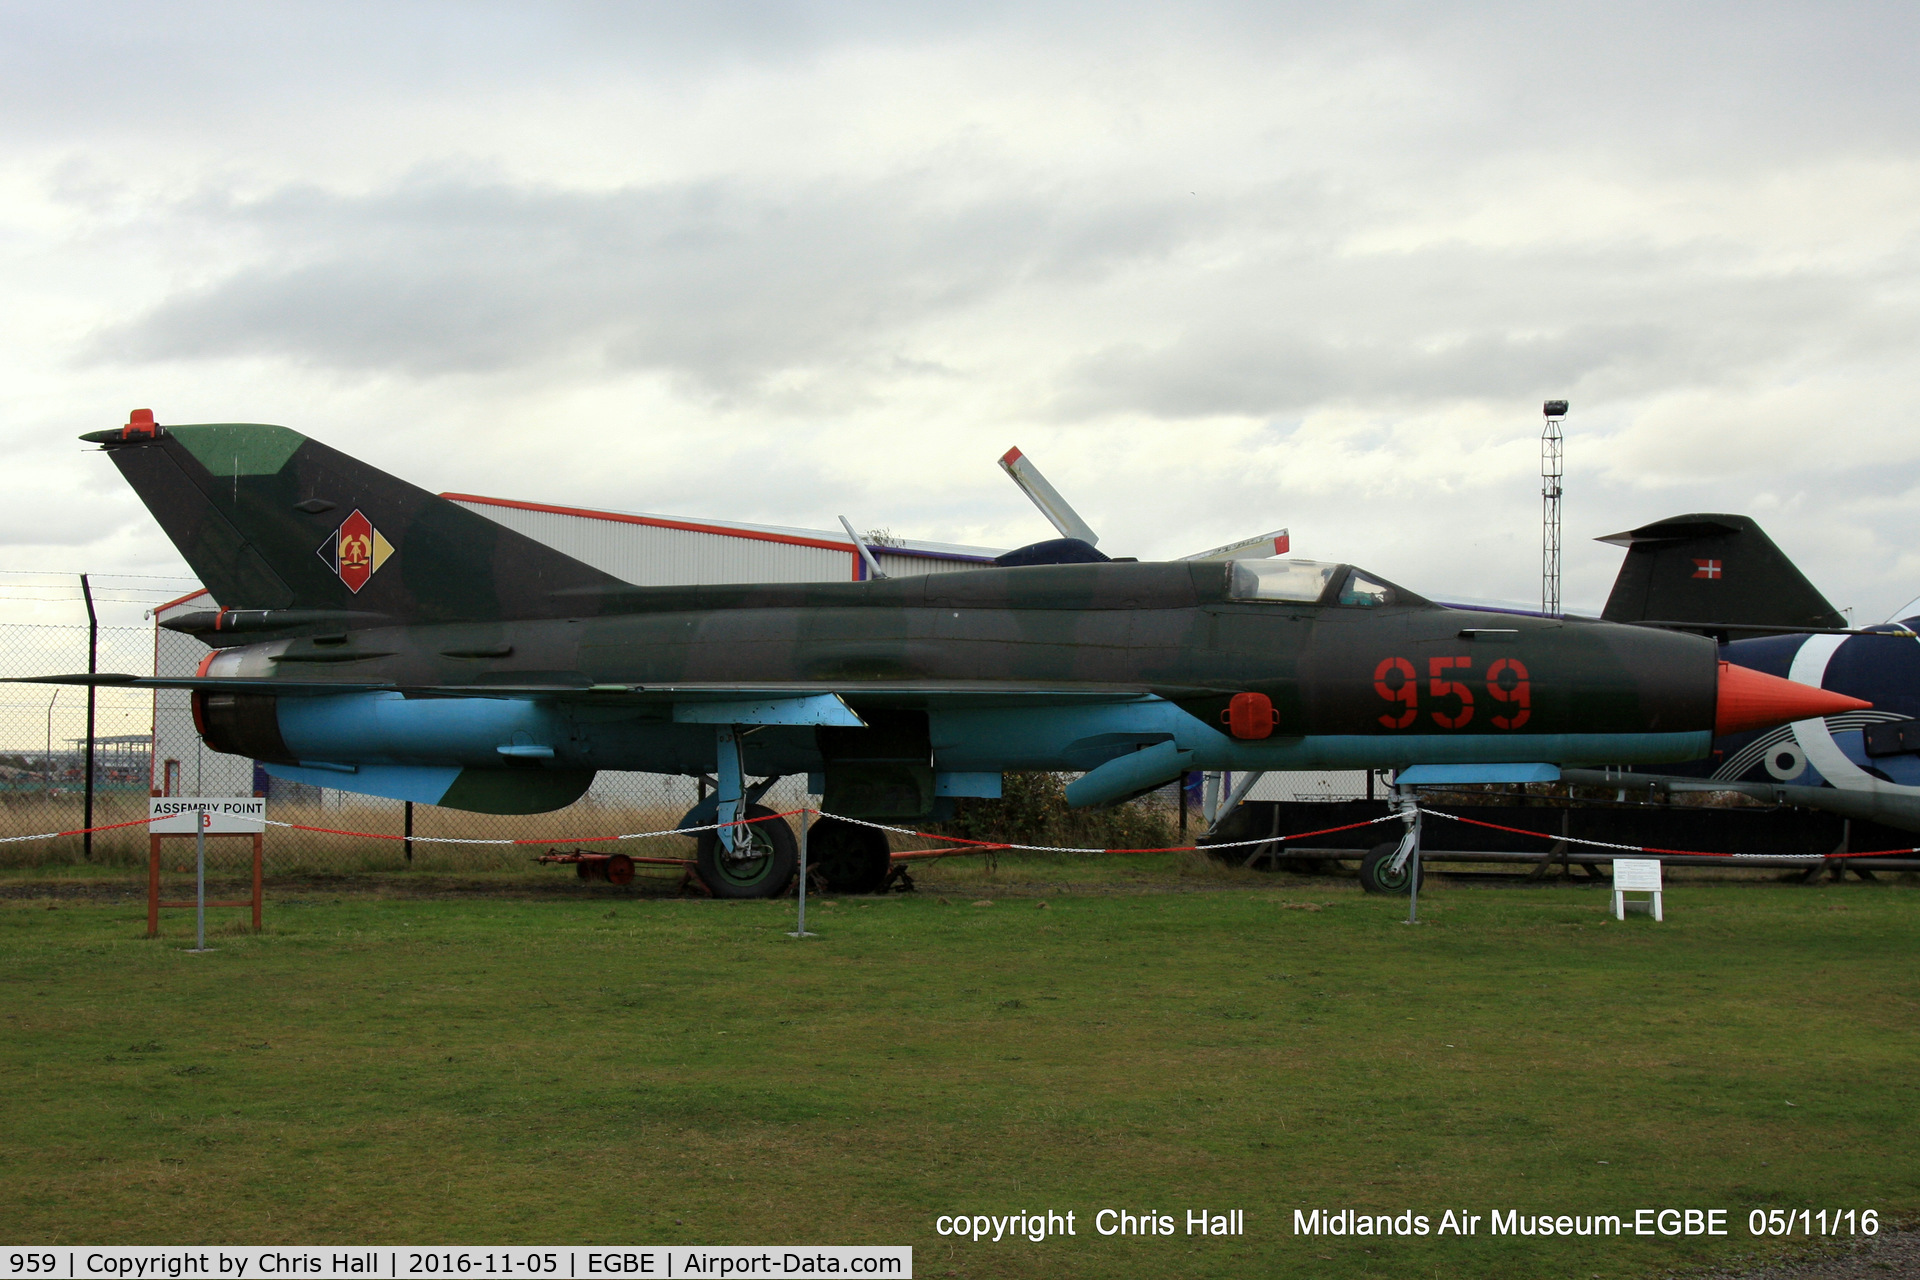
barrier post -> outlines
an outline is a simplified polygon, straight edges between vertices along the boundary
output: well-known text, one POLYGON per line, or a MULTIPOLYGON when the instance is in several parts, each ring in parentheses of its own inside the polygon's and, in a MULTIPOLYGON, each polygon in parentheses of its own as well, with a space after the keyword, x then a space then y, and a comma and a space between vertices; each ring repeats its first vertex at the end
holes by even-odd
MULTIPOLYGON (((262 931, 263 898, 263 858, 264 830, 254 834, 252 842, 253 848, 252 881, 252 929, 256 934, 262 931)), ((264 792, 256 792, 255 796, 264 796, 264 792)))
MULTIPOLYGON (((95 800, 95 750, 97 687, 90 681, 87 686, 84 805, 82 845, 83 861, 92 861, 95 800)), ((99 626, 88 575, 80 574, 80 582, 88 617, 89 639, 88 676, 97 675, 99 626)))
POLYGON ((798 913, 796 927, 788 936, 803 938, 818 936, 805 930, 805 910, 807 890, 808 859, 810 836, 810 818, 813 811, 810 806, 801 810, 801 825, 799 859, 798 913))

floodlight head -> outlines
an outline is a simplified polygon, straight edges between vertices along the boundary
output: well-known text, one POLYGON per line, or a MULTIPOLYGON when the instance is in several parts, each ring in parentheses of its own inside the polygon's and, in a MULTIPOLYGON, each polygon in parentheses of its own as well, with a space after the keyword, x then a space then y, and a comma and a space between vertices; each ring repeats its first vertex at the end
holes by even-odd
POLYGON ((1544 403, 1543 412, 1546 417, 1553 418, 1563 417, 1568 413, 1569 405, 1566 400, 1549 400, 1544 403))

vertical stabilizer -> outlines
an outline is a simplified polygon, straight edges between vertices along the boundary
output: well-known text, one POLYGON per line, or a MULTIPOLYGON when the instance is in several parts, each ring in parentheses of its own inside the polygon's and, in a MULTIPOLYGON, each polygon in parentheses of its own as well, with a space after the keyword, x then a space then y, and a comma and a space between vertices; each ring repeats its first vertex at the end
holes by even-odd
POLYGON ((396 622, 483 621, 597 613, 597 594, 625 589, 624 583, 571 557, 284 427, 259 424, 156 425, 147 411, 136 411, 127 427, 81 437, 102 446, 220 606, 232 610, 308 610, 396 622))
POLYGON ((1626 547, 1628 551, 1601 617, 1614 623, 1651 621, 1694 625, 1738 640, 1740 626, 1771 628, 1844 628, 1848 623, 1750 517, 1730 514, 1690 514, 1670 518, 1597 540, 1626 547))

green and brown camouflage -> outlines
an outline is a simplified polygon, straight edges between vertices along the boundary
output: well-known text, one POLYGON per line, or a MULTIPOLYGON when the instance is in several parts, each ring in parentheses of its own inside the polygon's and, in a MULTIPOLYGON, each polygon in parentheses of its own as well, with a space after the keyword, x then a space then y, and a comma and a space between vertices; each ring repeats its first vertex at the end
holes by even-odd
MULTIPOLYGON (((1732 696, 1711 640, 1646 627, 1444 607, 1352 566, 1303 561, 1042 564, 863 582, 634 587, 286 428, 248 423, 163 427, 138 417, 124 429, 91 434, 135 488, 219 606, 169 622, 218 650, 197 677, 102 680, 192 688, 207 744, 267 762, 276 773, 335 787, 498 811, 531 811, 571 801, 599 769, 705 774, 762 776, 808 773, 833 797, 870 812, 923 817, 945 796, 992 793, 1001 770, 1078 771, 1077 802, 1108 803, 1197 769, 1403 768, 1420 764, 1662 762, 1703 756, 1732 696)), ((1834 695, 1745 672, 1734 701, 1774 723, 1839 708, 1834 695)))

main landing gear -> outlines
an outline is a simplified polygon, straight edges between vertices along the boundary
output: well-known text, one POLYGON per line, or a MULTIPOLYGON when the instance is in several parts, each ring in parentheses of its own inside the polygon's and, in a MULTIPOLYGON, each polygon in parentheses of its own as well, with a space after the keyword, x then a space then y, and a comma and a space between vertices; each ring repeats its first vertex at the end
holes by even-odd
POLYGON ((886 890, 892 866, 891 854, 885 832, 834 818, 822 818, 811 826, 808 849, 809 876, 820 892, 851 895, 881 893, 886 890))

